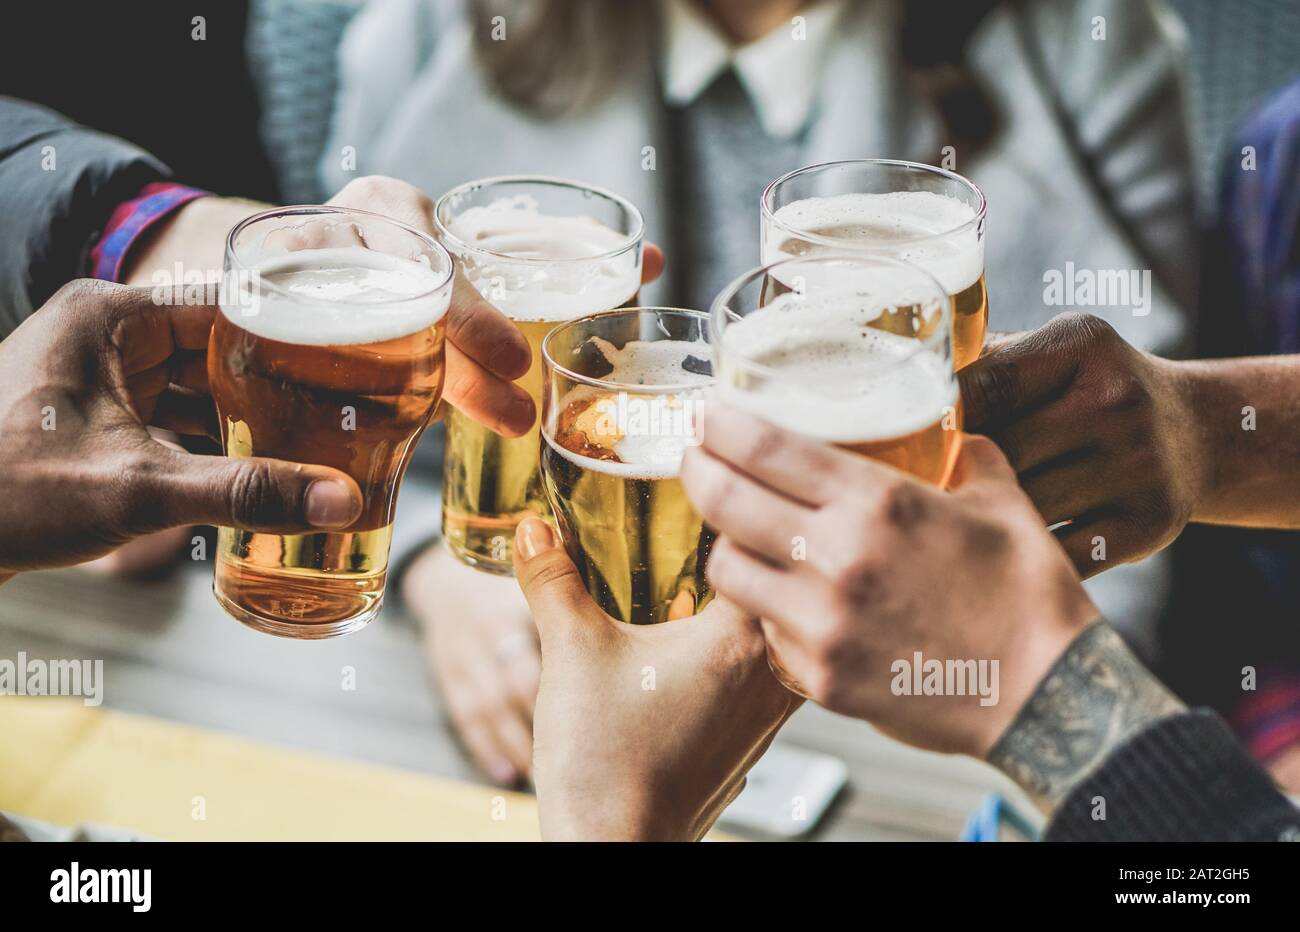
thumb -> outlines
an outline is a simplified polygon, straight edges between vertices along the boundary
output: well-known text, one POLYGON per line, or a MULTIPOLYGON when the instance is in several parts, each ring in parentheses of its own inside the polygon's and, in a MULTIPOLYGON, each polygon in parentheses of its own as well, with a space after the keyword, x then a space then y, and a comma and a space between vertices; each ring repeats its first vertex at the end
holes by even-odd
POLYGON ((357 483, 346 474, 331 468, 256 457, 203 456, 173 451, 159 446, 159 465, 147 494, 157 505, 157 528, 191 524, 206 524, 272 533, 299 533, 348 527, 360 517, 363 499, 357 483))
POLYGON ((542 639, 593 615, 605 616, 587 592, 579 573, 549 525, 539 517, 529 516, 516 529, 513 559, 516 575, 542 639))
POLYGON ((962 442, 949 487, 958 492, 993 486, 1017 486, 1017 477, 1001 449, 991 440, 983 436, 966 434, 962 436, 962 442))

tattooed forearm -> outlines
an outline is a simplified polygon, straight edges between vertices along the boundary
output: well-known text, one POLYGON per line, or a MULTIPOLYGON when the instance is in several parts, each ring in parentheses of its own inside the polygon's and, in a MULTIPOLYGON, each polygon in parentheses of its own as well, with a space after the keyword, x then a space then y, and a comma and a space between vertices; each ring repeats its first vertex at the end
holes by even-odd
POLYGON ((1097 622, 1080 634, 1055 663, 1011 725, 989 754, 989 762, 1011 777, 1048 813, 1126 737, 1154 720, 1182 710, 1183 706, 1131 653, 1116 632, 1103 622, 1097 622))

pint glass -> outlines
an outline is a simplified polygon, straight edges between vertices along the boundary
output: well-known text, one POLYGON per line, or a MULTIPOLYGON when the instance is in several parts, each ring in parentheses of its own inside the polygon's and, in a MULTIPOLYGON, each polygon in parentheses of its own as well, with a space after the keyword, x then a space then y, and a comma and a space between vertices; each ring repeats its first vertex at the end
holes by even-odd
POLYGON ((693 615, 712 597, 703 573, 714 536, 686 498, 679 476, 683 449, 696 441, 701 401, 712 380, 707 315, 698 311, 664 308, 631 308, 582 318, 556 328, 543 341, 544 378, 542 474, 560 536, 595 601, 610 615, 629 624, 650 624, 693 615))
POLYGON ((742 275, 720 294, 712 309, 711 330, 718 398, 790 430, 886 463, 938 486, 947 482, 959 448, 961 424, 960 396, 952 363, 949 300, 940 283, 921 268, 876 254, 824 254, 780 261, 742 275))
POLYGON ((799 169, 775 179, 763 193, 760 204, 762 261, 769 264, 791 256, 860 249, 914 263, 938 279, 951 299, 954 365, 958 370, 980 356, 988 322, 988 303, 984 264, 984 227, 987 203, 981 190, 961 175, 929 165, 899 161, 866 159, 830 162, 799 169))
POLYGON ((382 607, 394 510, 400 481, 417 440, 438 405, 445 373, 444 332, 452 285, 452 258, 431 236, 376 214, 333 207, 292 207, 264 212, 239 223, 228 236, 219 310, 209 341, 208 374, 226 455, 268 457, 336 468, 350 475, 361 488, 364 506, 354 525, 338 531, 283 536, 220 528, 213 593, 228 613, 254 629, 294 638, 328 638, 368 624, 382 607))
MULTIPOLYGON (((517 383, 532 397, 540 413, 542 397, 542 340, 558 323, 635 303, 641 275, 643 221, 635 206, 611 193, 572 182, 540 177, 505 177, 472 182, 449 191, 435 206, 435 219, 443 242, 456 257, 467 279, 520 329, 532 352, 531 368, 517 383)), ((527 514, 551 515, 539 473, 539 436, 537 423, 520 438, 504 438, 451 408, 447 411, 443 498, 443 534, 452 553, 464 563, 492 573, 513 574, 511 551, 516 526, 527 514)))

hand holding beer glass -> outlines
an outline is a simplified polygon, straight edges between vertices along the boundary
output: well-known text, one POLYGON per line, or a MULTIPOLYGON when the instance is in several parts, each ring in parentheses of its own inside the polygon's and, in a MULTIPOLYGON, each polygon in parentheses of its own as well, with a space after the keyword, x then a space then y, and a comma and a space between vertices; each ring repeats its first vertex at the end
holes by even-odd
MULTIPOLYGON (((463 273, 481 294, 520 327, 532 350, 531 368, 517 382, 533 399, 540 413, 542 397, 542 340, 555 326, 579 317, 633 304, 641 284, 643 220, 634 206, 610 192, 558 179, 539 177, 504 177, 470 182, 447 193, 436 203, 435 218, 441 239, 458 259, 463 273)), ((527 514, 551 515, 539 472, 539 435, 537 425, 520 437, 504 438, 453 409, 447 412, 443 496, 443 532, 450 550, 460 561, 484 571, 506 575, 513 573, 511 552, 515 527, 527 514)))
POLYGON ((760 201, 761 259, 766 265, 791 256, 814 255, 831 251, 865 251, 910 262, 926 270, 943 285, 952 302, 953 356, 957 370, 980 357, 988 322, 988 303, 984 272, 984 227, 987 204, 982 192, 966 178, 935 166, 894 160, 864 159, 831 162, 802 168, 775 179, 764 191, 760 201))
POLYGON ((686 498, 678 478, 683 450, 695 441, 703 394, 712 381, 707 316, 703 312, 668 308, 629 308, 583 318, 557 327, 543 340, 544 376, 542 474, 560 536, 596 604, 611 617, 633 624, 648 624, 694 616, 712 595, 703 575, 713 536, 686 498))
POLYGON ((413 228, 370 212, 334 207, 293 207, 260 212, 235 226, 227 240, 220 309, 209 340, 208 375, 227 456, 262 456, 333 467, 347 473, 361 489, 363 508, 355 524, 339 532, 279 536, 221 527, 213 591, 225 611, 256 630, 296 638, 325 638, 359 629, 376 616, 383 603, 393 516, 399 484, 418 437, 434 415, 443 386, 445 316, 450 303, 453 272, 451 256, 429 236, 413 228))

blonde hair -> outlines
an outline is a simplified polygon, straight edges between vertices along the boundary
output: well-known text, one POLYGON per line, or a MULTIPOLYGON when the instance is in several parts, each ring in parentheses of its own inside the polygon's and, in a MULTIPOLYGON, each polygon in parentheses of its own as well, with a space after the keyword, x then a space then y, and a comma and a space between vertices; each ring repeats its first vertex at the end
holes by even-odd
MULTIPOLYGON (((472 0, 476 57, 496 92, 521 109, 544 116, 555 116, 583 109, 601 99, 630 49, 656 27, 651 0, 472 0), (510 41, 494 41, 495 17, 504 17, 510 41)), ((1002 0, 966 0, 956 5, 947 0, 904 0, 904 17, 899 39, 899 57, 925 98, 935 106, 955 144, 979 150, 998 130, 998 114, 991 98, 967 66, 965 48, 980 23, 1002 0)))

